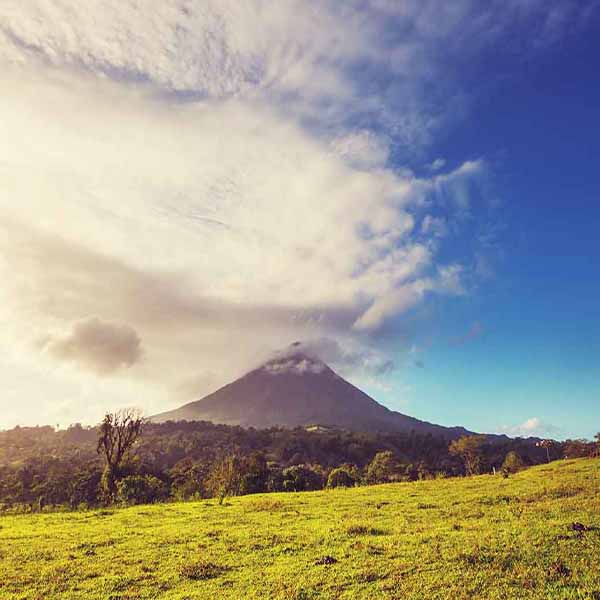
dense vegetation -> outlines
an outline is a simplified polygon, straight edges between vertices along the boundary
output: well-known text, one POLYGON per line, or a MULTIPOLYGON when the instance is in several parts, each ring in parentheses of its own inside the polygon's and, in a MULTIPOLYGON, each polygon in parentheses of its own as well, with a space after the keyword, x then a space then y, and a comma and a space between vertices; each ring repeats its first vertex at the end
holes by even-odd
POLYGON ((600 459, 562 460, 528 469, 505 478, 501 474, 301 493, 269 494, 230 498, 221 506, 215 500, 66 513, 7 515, 0 517, 0 597, 4 600, 44 600, 221 599, 328 600, 349 598, 369 600, 398 599, 568 599, 597 600, 600 596, 600 459))
POLYGON ((445 438, 420 434, 365 434, 319 428, 315 431, 278 429, 259 430, 217 425, 205 422, 146 424, 130 453, 125 453, 115 462, 101 443, 112 427, 105 421, 100 427, 88 428, 77 425, 58 431, 50 427, 17 428, 0 433, 0 511, 40 510, 52 507, 85 508, 118 502, 127 504, 220 497, 221 502, 227 496, 266 492, 318 490, 327 487, 340 487, 501 471, 508 454, 513 453, 511 466, 504 466, 506 471, 563 457, 589 456, 597 450, 594 443, 578 440, 539 446, 534 441, 503 438, 474 438, 449 445, 445 438))

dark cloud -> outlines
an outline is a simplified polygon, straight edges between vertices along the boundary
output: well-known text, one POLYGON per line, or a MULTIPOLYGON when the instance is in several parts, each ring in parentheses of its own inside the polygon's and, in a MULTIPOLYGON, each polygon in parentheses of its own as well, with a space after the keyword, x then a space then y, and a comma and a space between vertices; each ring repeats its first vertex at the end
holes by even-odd
MULTIPOLYGON (((128 325, 144 343, 144 359, 135 370, 135 378, 158 384, 169 398, 194 399, 212 391, 267 359, 274 349, 284 347, 294 340, 319 338, 325 332, 333 337, 350 328, 357 316, 356 309, 333 304, 304 309, 292 306, 227 301, 202 294, 201 290, 190 288, 180 273, 144 270, 66 239, 51 235, 14 219, 0 218, 0 253, 10 254, 12 269, 21 276, 12 280, 14 298, 19 298, 11 309, 16 323, 28 322, 31 335, 49 356, 78 363, 84 368, 106 373, 114 369, 109 357, 94 358, 89 343, 81 347, 85 332, 72 325, 90 321, 90 315, 99 316, 103 323, 128 325), (40 340, 40 335, 57 330, 67 332, 40 340)), ((333 356, 349 368, 360 363, 360 350, 345 351, 333 340, 318 343, 326 350, 324 360, 333 356)))
POLYGON ((140 360, 142 355, 141 340, 136 331, 128 325, 104 321, 98 318, 90 318, 73 324, 71 331, 67 335, 60 337, 48 336, 44 346, 49 355, 58 360, 72 361, 77 363, 82 367, 101 375, 109 375, 123 368, 131 367, 140 360))

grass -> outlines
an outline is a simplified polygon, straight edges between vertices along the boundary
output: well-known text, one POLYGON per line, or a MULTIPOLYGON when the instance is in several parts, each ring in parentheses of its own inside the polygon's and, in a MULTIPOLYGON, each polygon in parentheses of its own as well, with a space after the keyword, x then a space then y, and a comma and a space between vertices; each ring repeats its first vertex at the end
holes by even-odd
POLYGON ((213 501, 136 507, 111 511, 10 516, 0 518, 0 599, 201 599, 277 599, 294 600, 360 598, 365 599, 501 599, 526 598, 600 600, 600 459, 559 461, 533 468, 507 479, 491 476, 397 484, 321 492, 252 496, 230 499, 221 507, 213 501), (585 525, 584 532, 572 527, 575 522, 585 525))

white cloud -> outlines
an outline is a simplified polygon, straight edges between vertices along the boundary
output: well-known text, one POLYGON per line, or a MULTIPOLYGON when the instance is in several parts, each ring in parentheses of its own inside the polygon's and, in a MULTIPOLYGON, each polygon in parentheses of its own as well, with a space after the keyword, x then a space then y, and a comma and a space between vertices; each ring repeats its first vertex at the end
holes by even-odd
POLYGON ((421 224, 421 230, 423 234, 427 236, 432 235, 437 238, 441 238, 445 236, 448 232, 448 227, 446 222, 444 218, 439 217, 435 217, 431 215, 426 215, 421 224))
POLYGON ((294 339, 330 339, 339 345, 337 360, 348 369, 378 371, 388 362, 367 335, 433 294, 464 294, 463 267, 441 262, 435 241, 443 228, 437 214, 442 209, 447 220, 462 218, 471 211, 473 186, 487 173, 484 160, 468 161, 453 170, 418 179, 397 158, 421 154, 442 122, 451 116, 459 89, 445 89, 441 103, 427 95, 440 72, 438 46, 469 22, 469 1, 439 9, 439 3, 333 2, 164 0, 149 10, 137 1, 8 0, 0 6, 0 217, 0 319, 0 342, 7 351, 0 368, 6 380, 7 398, 25 420, 65 415, 97 419, 108 396, 121 406, 129 396, 142 399, 148 412, 163 408, 173 398, 210 391, 294 339), (89 350, 81 323, 104 324, 103 334, 119 332, 131 354, 109 356, 89 350), (48 352, 34 342, 56 332, 48 352), (104 379, 84 371, 100 365, 104 379), (52 407, 53 397, 67 398, 67 405, 52 407), (54 361, 57 352, 72 361, 54 361), (136 353, 143 339, 143 361, 136 353))
POLYGON ((335 152, 351 165, 359 168, 368 169, 385 166, 390 154, 389 140, 381 136, 377 136, 373 132, 362 130, 334 139, 332 145, 335 152))
POLYGON ((533 417, 526 419, 523 423, 513 426, 504 426, 500 428, 500 431, 514 437, 537 437, 554 436, 560 433, 560 428, 557 427, 544 421, 538 417, 533 417))
POLYGON ((305 358, 306 359, 296 360, 292 359, 272 362, 269 362, 264 368, 265 371, 271 375, 278 375, 291 374, 295 375, 312 374, 319 374, 326 370, 326 366, 322 361, 305 358))
POLYGON ((431 171, 438 171, 442 169, 446 164, 446 160, 442 158, 437 158, 428 165, 427 164, 427 168, 431 171))

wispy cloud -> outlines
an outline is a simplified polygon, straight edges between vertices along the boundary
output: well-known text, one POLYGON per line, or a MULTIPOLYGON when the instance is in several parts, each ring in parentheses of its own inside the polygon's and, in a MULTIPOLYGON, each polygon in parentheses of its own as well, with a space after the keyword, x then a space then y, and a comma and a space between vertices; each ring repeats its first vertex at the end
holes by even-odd
MULTIPOLYGON (((420 169, 414 168, 440 128, 465 111, 464 90, 447 75, 446 62, 459 61, 511 28, 545 13, 539 2, 480 5, 464 0, 442 6, 437 2, 299 2, 165 0, 148 10, 132 0, 9 2, 0 6, 0 84, 3 114, 0 155, 0 274, 6 284, 0 290, 1 342, 8 351, 0 369, 11 376, 10 395, 30 397, 21 405, 23 419, 39 414, 40 397, 31 386, 71 399, 72 413, 97 419, 107 388, 118 403, 130 393, 147 398, 147 409, 215 388, 275 349, 300 339, 330 340, 329 358, 347 372, 379 377, 392 365, 372 334, 433 296, 469 294, 470 259, 445 259, 439 252, 441 240, 478 232, 462 230, 490 170, 485 160, 469 157, 451 167, 429 156, 420 169), (45 352, 35 342, 47 339, 45 352)), ((577 10, 553 20, 578 20, 577 10)))

